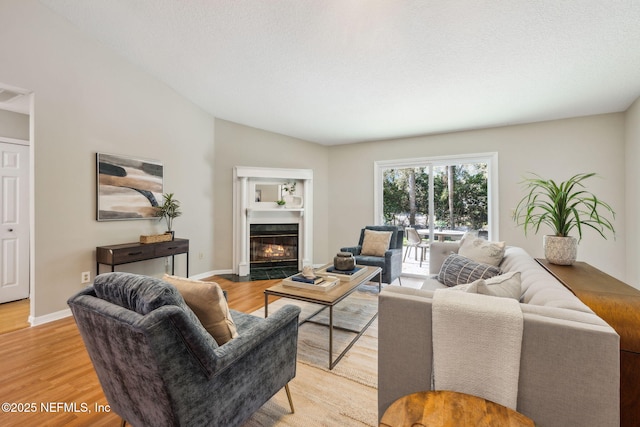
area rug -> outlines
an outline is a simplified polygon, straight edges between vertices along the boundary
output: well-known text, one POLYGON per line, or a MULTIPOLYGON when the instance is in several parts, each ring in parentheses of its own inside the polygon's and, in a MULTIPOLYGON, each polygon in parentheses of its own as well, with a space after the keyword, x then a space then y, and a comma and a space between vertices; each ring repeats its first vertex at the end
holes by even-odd
MULTIPOLYGON (((245 427, 274 426, 377 426, 377 318, 334 368, 329 371, 328 340, 328 327, 312 323, 305 323, 299 327, 297 373, 290 386, 295 409, 295 413, 291 415, 285 391, 280 391, 246 422, 245 427)), ((365 285, 334 307, 334 326, 360 330, 377 311, 377 287, 365 285)), ((301 307, 301 319, 306 318, 319 309, 318 305, 282 298, 269 304, 270 314, 287 303, 301 307)), ((334 359, 357 334, 334 329, 334 359)), ((328 323, 328 309, 314 317, 314 321, 328 323)), ((253 313, 258 316, 264 317, 264 308, 253 313)))

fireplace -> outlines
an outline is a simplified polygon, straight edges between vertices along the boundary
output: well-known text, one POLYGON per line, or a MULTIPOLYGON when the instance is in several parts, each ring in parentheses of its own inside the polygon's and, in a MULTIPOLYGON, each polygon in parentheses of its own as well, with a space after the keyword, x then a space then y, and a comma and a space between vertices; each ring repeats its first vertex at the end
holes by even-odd
POLYGON ((250 266, 250 276, 261 275, 265 278, 278 278, 285 277, 298 271, 299 258, 298 257, 299 236, 298 223, 292 223, 288 224, 251 224, 249 236, 250 266))
POLYGON ((279 278, 271 275, 258 277, 254 272, 273 269, 288 268, 287 275, 295 274, 305 266, 313 264, 313 169, 289 169, 235 166, 233 172, 233 266, 231 273, 240 277, 252 276, 252 280, 279 278), (301 201, 281 207, 276 202, 282 193, 276 190, 275 199, 271 192, 267 193, 264 189, 281 188, 287 183, 296 183, 294 194, 301 201))

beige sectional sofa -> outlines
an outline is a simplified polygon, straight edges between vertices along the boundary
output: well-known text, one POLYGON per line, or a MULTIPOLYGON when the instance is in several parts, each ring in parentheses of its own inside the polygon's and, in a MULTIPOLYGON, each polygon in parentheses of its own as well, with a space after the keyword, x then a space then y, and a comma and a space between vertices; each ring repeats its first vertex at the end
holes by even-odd
MULTIPOLYGON (((503 273, 517 271, 521 273, 521 292, 520 304, 524 321, 518 385, 517 410, 535 421, 537 426, 547 427, 586 426, 602 427, 619 425, 619 386, 620 382, 619 357, 619 337, 617 333, 544 269, 520 247, 507 247, 502 261, 499 266, 503 273)), ((422 289, 413 289, 397 286, 387 286, 379 297, 379 383, 378 404, 380 417, 393 401, 406 394, 431 389, 432 355, 432 302, 435 288, 444 286, 432 278, 425 281, 422 289)), ((437 274, 446 257, 458 250, 459 245, 455 242, 432 243, 430 250, 430 271, 437 274)))

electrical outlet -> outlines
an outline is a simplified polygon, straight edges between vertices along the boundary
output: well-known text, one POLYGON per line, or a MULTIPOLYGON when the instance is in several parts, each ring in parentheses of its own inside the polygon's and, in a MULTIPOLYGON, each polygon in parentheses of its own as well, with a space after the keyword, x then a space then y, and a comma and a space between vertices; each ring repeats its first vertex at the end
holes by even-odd
POLYGON ((91 279, 90 278, 90 272, 88 271, 81 273, 81 283, 84 284, 89 283, 91 279))

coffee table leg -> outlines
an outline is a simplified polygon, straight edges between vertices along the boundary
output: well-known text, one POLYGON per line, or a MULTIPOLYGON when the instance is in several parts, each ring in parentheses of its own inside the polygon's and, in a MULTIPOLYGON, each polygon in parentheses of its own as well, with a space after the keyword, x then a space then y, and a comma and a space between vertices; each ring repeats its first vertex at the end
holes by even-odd
POLYGON ((330 306, 329 309, 330 310, 329 317, 329 370, 333 369, 333 306, 330 306))
POLYGON ((269 294, 265 293, 265 318, 269 317, 268 316, 268 295, 269 294))

